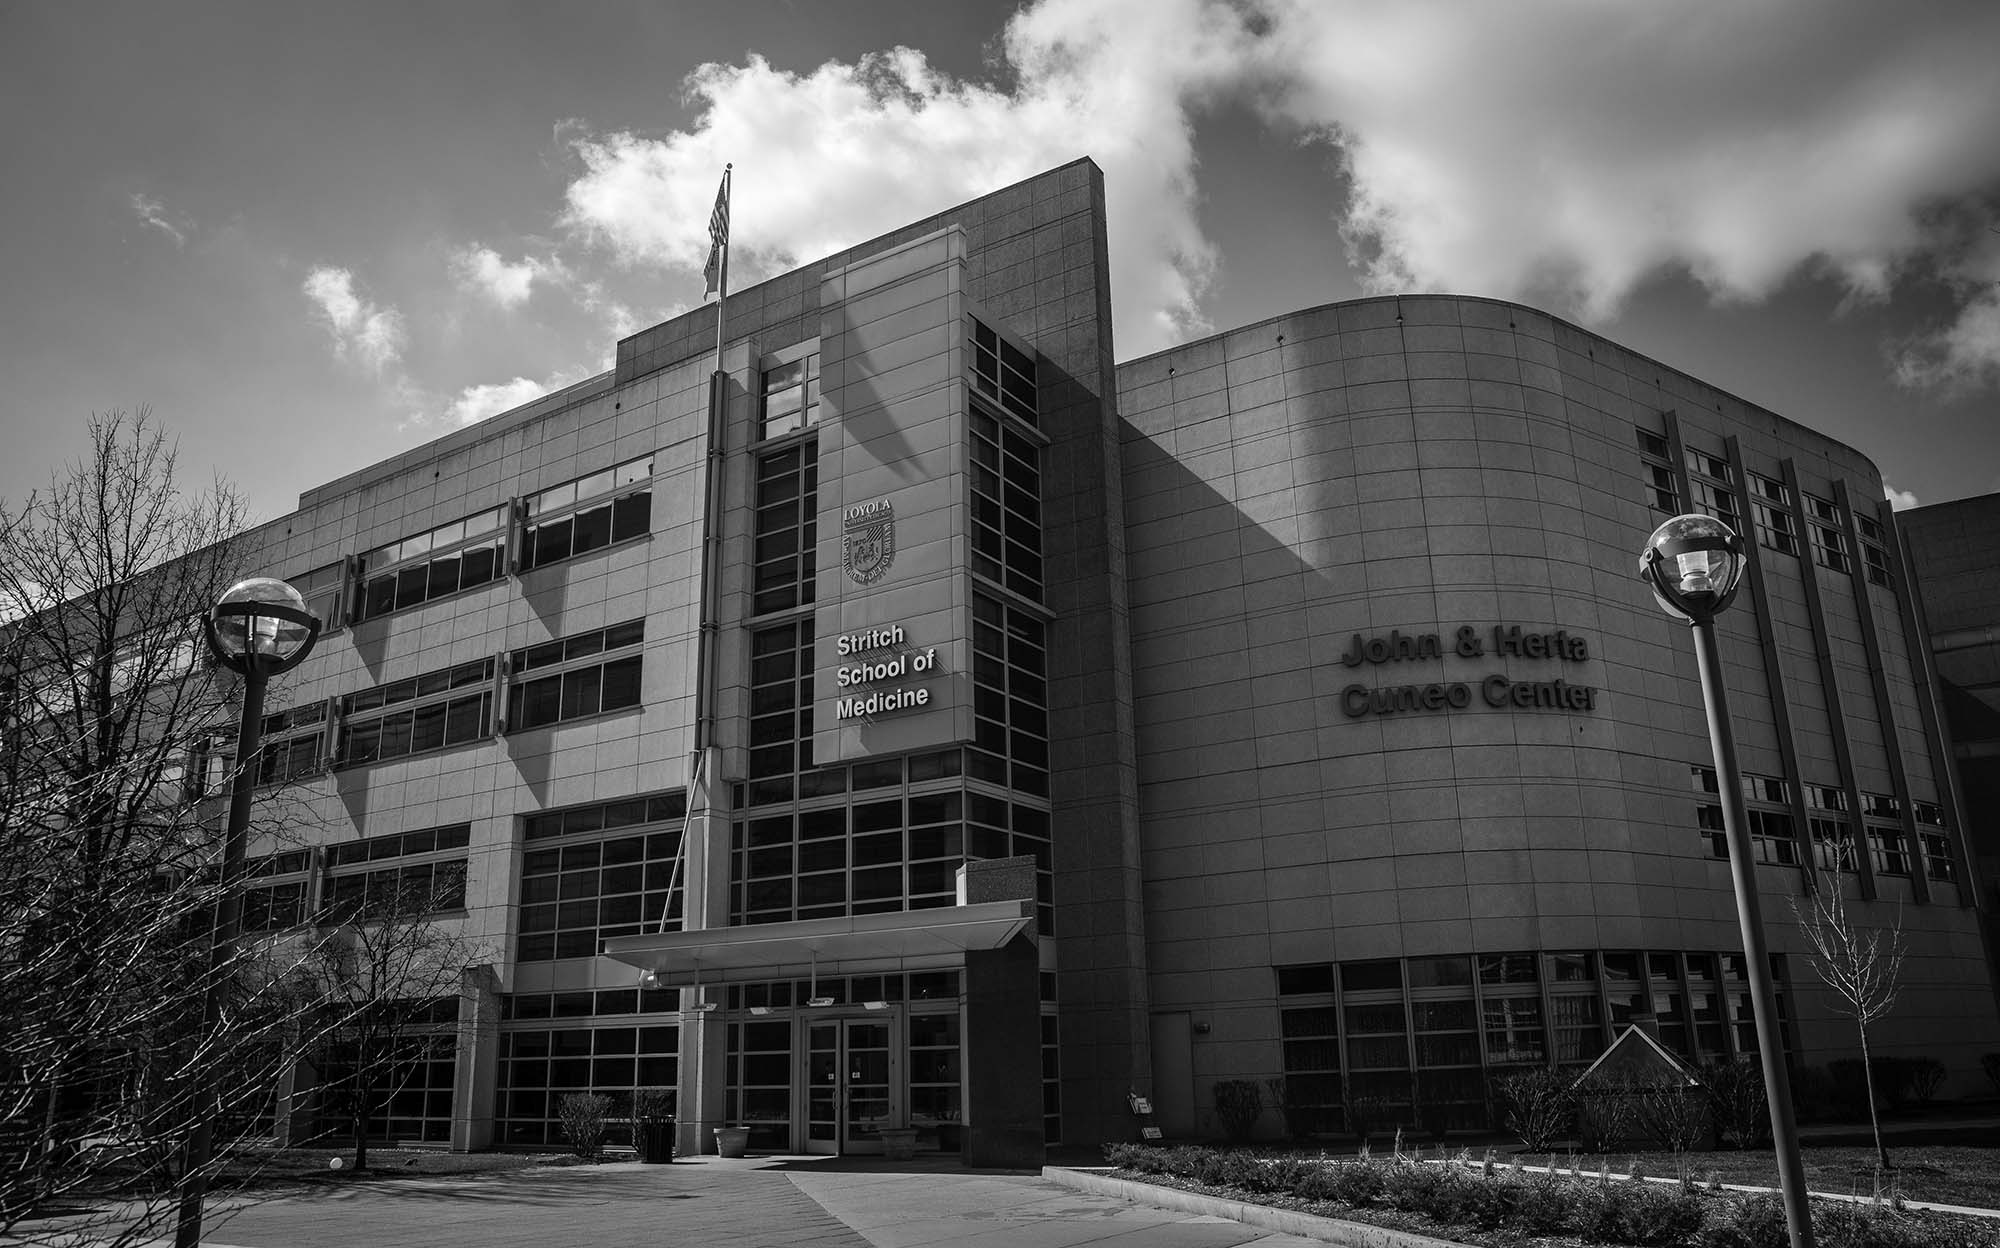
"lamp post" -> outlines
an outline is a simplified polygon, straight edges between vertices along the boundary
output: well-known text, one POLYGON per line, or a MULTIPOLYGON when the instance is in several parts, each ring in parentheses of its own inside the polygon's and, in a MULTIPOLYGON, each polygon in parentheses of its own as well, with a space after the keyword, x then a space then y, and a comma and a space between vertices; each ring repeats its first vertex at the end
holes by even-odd
MULTIPOLYGON (((244 677, 234 777, 224 839, 209 976, 205 991, 204 1028, 212 1032, 219 1023, 223 1004, 223 985, 240 917, 240 896, 234 885, 243 867, 266 687, 270 678, 294 668, 309 655, 320 633, 321 622, 307 610, 303 597, 284 581, 260 576, 230 586, 203 621, 208 644, 217 662, 244 677)), ((196 1105, 197 1118, 184 1149, 175 1248, 199 1248, 208 1165, 213 1147, 213 1109, 196 1105)))
POLYGON ((1655 530, 1640 557, 1640 574, 1666 612, 1690 625, 1694 638, 1715 766, 1771 1126, 1790 1240, 1792 1248, 1811 1248, 1814 1244, 1796 1124, 1790 1095, 1754 871, 1754 860, 1713 618, 1729 605, 1739 586, 1745 563, 1742 539, 1717 519, 1698 514, 1674 517, 1655 530))

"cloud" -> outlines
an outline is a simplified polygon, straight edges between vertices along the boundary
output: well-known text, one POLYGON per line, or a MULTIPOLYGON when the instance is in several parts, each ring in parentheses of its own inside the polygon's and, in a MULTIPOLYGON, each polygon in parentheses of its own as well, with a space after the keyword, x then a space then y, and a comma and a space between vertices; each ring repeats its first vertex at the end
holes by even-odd
POLYGON ((582 372, 558 371, 542 382, 519 376, 507 382, 472 385, 463 388, 457 397, 449 402, 444 417, 446 424, 455 428, 473 424, 525 404, 554 391, 576 383, 587 375, 582 372))
POLYGON ((1880 298, 1929 245, 1921 218, 1927 205, 2000 187, 1999 7, 1965 3, 1913 12, 1859 0, 1624 6, 1565 0, 1478 6, 1263 0, 1268 25, 1258 47, 1264 112, 1334 151, 1351 180, 1351 197, 1335 214, 1352 258, 1371 290, 1444 289, 1502 296, 1553 296, 1596 318, 1612 314, 1637 285, 1664 270, 1684 270, 1720 299, 1763 299, 1800 271, 1831 274, 1859 299, 1880 298))
POLYGON ((474 243, 455 252, 451 261, 453 275, 460 288, 484 296, 503 308, 513 308, 527 301, 535 282, 560 273, 559 265, 527 255, 518 263, 509 263, 495 250, 474 243))
POLYGON ((183 218, 178 221, 170 219, 161 201, 140 193, 133 193, 129 198, 131 209, 143 225, 157 230, 171 238, 177 247, 184 247, 189 233, 192 229, 192 223, 183 218))
POLYGON ((1892 503, 1892 508, 1898 511, 1911 509, 1919 506, 1919 500, 1914 492, 1906 490, 1897 490, 1892 485, 1885 481, 1883 486, 1884 498, 1892 503))
POLYGON ((1218 259, 1198 223, 1191 113, 1217 92, 1236 87, 1254 64, 1250 32, 1236 9, 1199 0, 1045 0, 1012 16, 999 43, 1005 87, 956 79, 932 66, 921 52, 905 47, 791 74, 752 54, 742 65, 703 64, 683 84, 700 111, 692 128, 655 138, 627 132, 585 133, 570 140, 584 168, 567 189, 566 226, 626 264, 700 270, 708 252, 707 222, 724 162, 753 153, 734 180, 732 268, 744 275, 782 271, 1088 153, 1105 171, 1117 340, 1122 355, 1143 354, 1210 328, 1199 306, 1218 259))
POLYGON ((1935 231, 1941 240, 1932 265, 1935 277, 1954 302, 1951 318, 1945 323, 1919 332, 1892 347, 1891 354, 1897 382, 1909 388, 1936 388, 1952 394, 1963 394, 1981 387, 2000 386, 2000 230, 1983 211, 1944 214, 1935 231))
POLYGON ((1527 299, 1597 320, 1613 316, 1638 286, 1664 273, 1685 272, 1720 300, 1762 300, 1799 274, 1831 276, 1855 303, 1884 299, 1915 272, 1938 272, 1955 290, 1953 321, 1903 349, 1910 385, 1993 381, 2000 354, 2000 300, 1942 266, 1926 213, 2000 190, 1999 6, 1961 1, 1910 12, 1861 0, 1780 0, 1635 7, 1562 0, 1474 6, 1323 0, 1040 0, 1012 16, 998 43, 992 83, 952 78, 909 47, 789 73, 752 54, 741 65, 705 64, 684 80, 697 120, 662 136, 559 127, 583 166, 566 190, 565 225, 626 265, 700 270, 709 211, 724 161, 754 152, 736 174, 734 267, 754 281, 1086 153, 1105 169, 1117 346, 1127 359, 1210 328, 1202 307, 1219 255, 1201 228, 1192 120, 1221 101, 1243 100, 1342 169, 1349 192, 1328 214, 1368 290, 1446 290, 1527 299))
POLYGON ((355 294, 353 274, 347 269, 331 266, 320 266, 313 268, 302 285, 303 292, 315 304, 333 340, 336 356, 354 359, 377 376, 400 360, 405 338, 403 316, 392 307, 383 308, 355 294))

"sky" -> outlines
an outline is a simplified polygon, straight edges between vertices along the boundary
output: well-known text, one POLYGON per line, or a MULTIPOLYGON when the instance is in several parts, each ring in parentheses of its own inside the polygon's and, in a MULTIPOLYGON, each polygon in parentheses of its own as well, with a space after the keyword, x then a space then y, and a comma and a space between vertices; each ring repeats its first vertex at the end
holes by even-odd
POLYGON ((732 284, 742 286, 1083 155, 1105 170, 1118 359, 1324 302, 1398 291, 1449 291, 1534 304, 1856 447, 1874 459, 1900 506, 2000 492, 2000 4, 1855 0, 1369 0, 1080 0, 810 3, 135 3, 9 0, 0 21, 0 498, 10 510, 83 449, 90 414, 146 406, 179 441, 184 478, 235 482, 261 519, 289 513, 301 492, 610 367, 618 338, 702 303, 708 213, 724 162, 734 162, 732 284))

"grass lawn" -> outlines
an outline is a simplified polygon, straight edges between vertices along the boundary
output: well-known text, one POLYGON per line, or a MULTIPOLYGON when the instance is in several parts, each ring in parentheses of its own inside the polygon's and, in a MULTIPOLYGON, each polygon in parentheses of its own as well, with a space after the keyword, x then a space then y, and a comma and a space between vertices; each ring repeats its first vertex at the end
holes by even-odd
MULTIPOLYGON (((1905 1198, 2000 1210, 2000 1143, 1992 1147, 1916 1144, 1900 1147, 1891 1142, 1889 1152, 1895 1170, 1883 1179, 1885 1196, 1892 1181, 1905 1198)), ((1801 1152, 1809 1190, 1824 1193, 1869 1195, 1874 1191, 1875 1153, 1871 1146, 1806 1142, 1801 1152)), ((1776 1155, 1770 1151, 1721 1150, 1685 1154, 1685 1164, 1694 1178, 1705 1182, 1712 1174, 1725 1183, 1777 1187, 1776 1155)), ((1602 1160, 1615 1172, 1629 1173, 1635 1164, 1648 1176, 1669 1177, 1680 1173, 1680 1164, 1670 1152, 1577 1154, 1574 1161, 1585 1171, 1594 1174, 1602 1160)), ((1557 1165, 1567 1170, 1572 1158, 1566 1154, 1557 1156, 1557 1165)), ((1534 1155, 1523 1155, 1524 1162, 1547 1161, 1534 1155)))
POLYGON ((544 1165, 576 1164, 570 1155, 487 1152, 456 1153, 440 1150, 370 1146, 368 1170, 355 1172, 352 1149, 321 1146, 283 1149, 257 1148, 238 1154, 216 1186, 223 1190, 266 1187, 283 1184, 340 1182, 359 1177, 373 1180, 412 1177, 497 1173, 544 1165), (338 1157, 343 1166, 336 1171, 329 1163, 338 1157))

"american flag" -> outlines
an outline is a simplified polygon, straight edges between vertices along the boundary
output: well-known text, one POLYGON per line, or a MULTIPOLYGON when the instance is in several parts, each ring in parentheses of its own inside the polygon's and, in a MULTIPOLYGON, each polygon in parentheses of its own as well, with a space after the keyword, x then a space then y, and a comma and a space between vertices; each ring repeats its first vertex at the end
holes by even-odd
POLYGON ((709 225, 711 240, 711 249, 705 268, 706 287, 705 294, 717 292, 720 284, 724 254, 728 243, 729 220, 728 177, 727 172, 719 187, 709 225))

